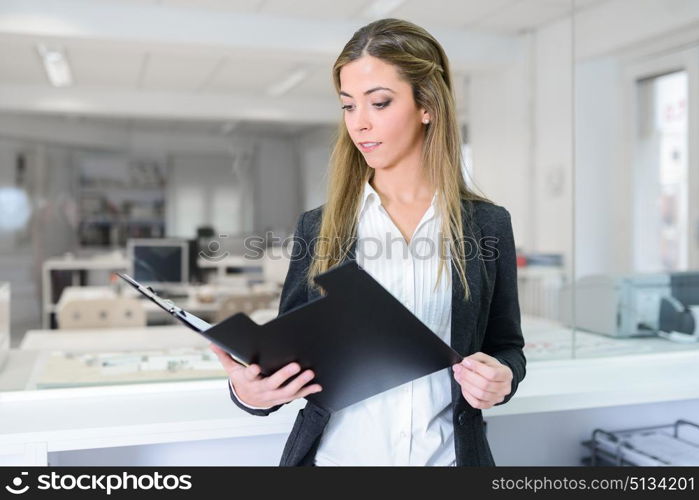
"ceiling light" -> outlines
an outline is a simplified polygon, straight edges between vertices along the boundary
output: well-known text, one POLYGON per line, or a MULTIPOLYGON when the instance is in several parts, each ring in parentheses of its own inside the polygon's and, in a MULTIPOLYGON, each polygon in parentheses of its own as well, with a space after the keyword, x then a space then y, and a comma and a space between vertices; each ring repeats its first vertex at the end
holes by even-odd
POLYGON ((267 91, 268 95, 277 97, 285 94, 308 77, 308 71, 304 69, 298 69, 290 74, 287 78, 269 87, 267 91))
POLYGON ((72 85, 72 74, 65 54, 62 50, 56 49, 50 49, 39 43, 37 50, 42 59, 43 64, 48 78, 51 84, 56 87, 64 87, 72 85))

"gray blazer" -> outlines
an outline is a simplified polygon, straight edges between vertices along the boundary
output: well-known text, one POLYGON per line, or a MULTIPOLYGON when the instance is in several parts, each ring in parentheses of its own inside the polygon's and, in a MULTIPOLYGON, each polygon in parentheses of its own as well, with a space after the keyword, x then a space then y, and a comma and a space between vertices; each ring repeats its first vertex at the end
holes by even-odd
MULTIPOLYGON (((479 242, 467 257, 466 270, 471 296, 468 302, 463 299, 463 287, 456 271, 452 268, 452 301, 451 346, 464 357, 479 351, 494 357, 513 371, 512 391, 500 404, 506 403, 515 393, 519 384, 525 376, 526 359, 523 353, 524 341, 520 324, 515 246, 509 211, 500 206, 480 201, 464 201, 462 209, 464 224, 464 237, 469 242, 479 242)), ((284 313, 320 296, 318 290, 310 290, 305 281, 305 275, 311 260, 313 240, 318 235, 323 205, 301 214, 294 237, 294 254, 303 257, 291 260, 282 292, 279 313, 284 313), (310 243, 311 248, 303 247, 310 243)), ((460 466, 495 466, 487 439, 481 410, 472 408, 462 395, 460 385, 451 377, 456 462, 460 466)), ((304 409, 299 411, 281 457, 280 466, 312 465, 322 433, 331 416, 328 411, 308 402, 304 409)), ((279 409, 281 404, 266 410, 253 410, 244 405, 228 390, 235 404, 250 414, 264 416, 279 409)), ((346 260, 356 258, 356 240, 346 260)))

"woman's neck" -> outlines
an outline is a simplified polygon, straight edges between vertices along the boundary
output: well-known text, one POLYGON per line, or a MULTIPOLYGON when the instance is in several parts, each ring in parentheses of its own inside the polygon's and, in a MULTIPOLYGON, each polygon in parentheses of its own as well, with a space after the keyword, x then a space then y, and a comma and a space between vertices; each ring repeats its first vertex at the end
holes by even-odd
POLYGON ((371 184, 378 193, 385 204, 397 203, 400 204, 410 204, 432 199, 435 189, 429 181, 425 174, 424 170, 419 164, 413 165, 407 165, 403 165, 382 169, 375 170, 371 184))

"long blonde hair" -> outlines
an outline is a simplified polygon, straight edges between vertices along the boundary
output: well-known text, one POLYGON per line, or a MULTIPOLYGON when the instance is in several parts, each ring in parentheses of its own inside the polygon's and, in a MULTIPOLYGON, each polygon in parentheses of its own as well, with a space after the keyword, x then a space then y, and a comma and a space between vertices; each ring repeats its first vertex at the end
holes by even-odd
MULTIPOLYGON (((463 229, 462 201, 467 200, 491 201, 468 188, 462 173, 461 137, 456 115, 451 74, 447 57, 441 45, 425 29, 406 21, 395 19, 383 19, 371 23, 358 30, 344 47, 332 68, 335 91, 340 92, 340 71, 343 66, 365 55, 373 56, 395 66, 400 76, 412 86, 415 103, 429 113, 430 123, 426 128, 422 159, 422 164, 438 193, 438 209, 442 222, 441 232, 447 238, 441 238, 440 255, 444 256, 445 239, 465 293, 465 300, 469 300, 470 292, 466 277, 466 264, 463 229)), ((309 268, 307 277, 310 288, 318 287, 312 279, 343 261, 349 252, 356 237, 359 207, 365 182, 371 180, 374 171, 367 163, 351 139, 345 125, 341 120, 330 160, 330 169, 326 204, 324 208, 312 262, 309 268)), ((441 257, 438 272, 437 284, 441 278, 446 261, 441 257)))

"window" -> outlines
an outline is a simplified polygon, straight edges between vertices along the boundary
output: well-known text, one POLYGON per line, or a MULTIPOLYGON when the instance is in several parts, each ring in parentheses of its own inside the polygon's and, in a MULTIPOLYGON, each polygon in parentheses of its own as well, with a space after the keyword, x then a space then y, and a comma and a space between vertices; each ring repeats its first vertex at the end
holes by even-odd
POLYGON ((688 269, 689 232, 688 165, 688 79, 686 70, 669 73, 637 81, 639 120, 636 137, 634 189, 634 269, 639 272, 678 271, 688 269))

